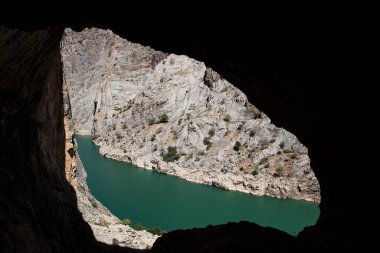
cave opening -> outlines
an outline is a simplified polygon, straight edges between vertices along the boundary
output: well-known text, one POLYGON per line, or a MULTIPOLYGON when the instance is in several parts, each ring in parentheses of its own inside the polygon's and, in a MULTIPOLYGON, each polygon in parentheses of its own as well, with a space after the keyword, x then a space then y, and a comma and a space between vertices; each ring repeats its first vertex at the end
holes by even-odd
POLYGON ((125 234, 122 225, 128 225, 138 231, 145 230, 161 235, 163 231, 168 231, 243 221, 249 221, 283 230, 292 235, 296 235, 306 226, 314 225, 319 216, 319 205, 303 201, 283 200, 278 198, 300 199, 316 202, 320 202, 319 185, 311 169, 307 149, 289 132, 271 125, 267 116, 252 105, 244 94, 211 69, 205 67, 203 63, 184 56, 161 52, 123 39, 111 31, 92 28, 77 32, 65 27, 61 48, 63 65, 66 132, 70 135, 77 134, 75 146, 78 150, 75 163, 79 162, 80 166, 74 165, 66 173, 80 197, 78 204, 82 212, 100 213, 99 217, 84 215, 96 235, 107 228, 111 231, 109 237, 97 238, 106 242, 121 233, 125 234), (162 173, 176 176, 190 181, 213 186, 207 187, 186 182, 162 173), (175 148, 175 156, 165 155, 167 148, 175 148), (243 192, 239 193, 221 190, 216 187, 243 192), (104 212, 107 207, 115 217, 104 212), (74 167, 79 178, 70 172, 74 167), (101 156, 105 156, 125 162, 114 161, 101 156), (133 165, 154 170, 145 171, 133 165), (255 197, 254 195, 268 195, 273 197, 255 197), (283 181, 296 182, 288 184, 283 181))
MULTIPOLYGON (((159 239, 152 252, 174 252, 185 249, 196 251, 204 246, 216 250, 226 246, 240 251, 249 251, 254 241, 255 247, 275 251, 279 249, 305 249, 312 251, 350 247, 355 240, 348 240, 353 228, 346 217, 353 212, 348 200, 355 188, 351 183, 358 173, 347 173, 347 154, 339 151, 348 138, 342 136, 341 119, 349 113, 336 106, 337 100, 343 94, 332 89, 338 80, 326 78, 327 67, 332 67, 333 61, 327 62, 329 50, 322 40, 326 38, 313 28, 305 35, 317 40, 302 40, 304 44, 289 40, 290 50, 284 50, 284 46, 269 53, 269 60, 265 61, 263 55, 268 55, 264 45, 262 53, 255 51, 249 38, 231 36, 236 41, 246 41, 242 45, 232 40, 225 42, 217 36, 224 33, 214 33, 209 36, 198 36, 196 40, 186 43, 177 40, 177 35, 154 36, 134 34, 133 40, 150 41, 159 49, 186 54, 206 62, 243 91, 278 125, 290 130, 309 148, 313 168, 322 186, 323 201, 321 205, 321 218, 315 226, 305 229, 296 239, 288 237, 277 231, 257 226, 252 223, 238 223, 199 229, 170 232, 159 239), (287 88, 286 96, 277 97, 278 91, 287 88), (275 65, 267 64, 274 59, 281 59, 275 65), (278 70, 283 66, 287 75, 278 70), (289 63, 282 59, 295 59, 289 63), (250 72, 257 67, 258 72, 250 72)), ((0 237, 2 252, 66 252, 75 248, 80 252, 92 250, 101 252, 111 248, 95 243, 92 233, 77 210, 75 192, 64 180, 64 124, 57 117, 63 116, 62 96, 59 92, 62 83, 59 47, 63 27, 50 24, 35 26, 15 25, 0 28, 1 71, 1 141, 1 192, 2 203, 0 210, 2 223, 0 237)), ((103 27, 111 28, 127 38, 131 37, 124 25, 106 23, 103 27)), ((305 34, 294 28, 294 34, 305 34)), ((82 22, 76 29, 85 26, 82 22)))

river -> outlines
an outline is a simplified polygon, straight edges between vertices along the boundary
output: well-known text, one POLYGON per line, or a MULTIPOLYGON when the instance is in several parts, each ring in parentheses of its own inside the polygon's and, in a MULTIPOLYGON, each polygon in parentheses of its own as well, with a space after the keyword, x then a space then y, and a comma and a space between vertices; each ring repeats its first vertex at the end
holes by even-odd
POLYGON ((88 185, 92 194, 116 216, 121 219, 128 218, 134 223, 140 222, 146 227, 159 227, 166 231, 198 227, 204 227, 210 224, 222 224, 232 221, 248 221, 256 223, 262 226, 270 226, 284 231, 296 236, 304 227, 315 224, 319 216, 319 208, 317 204, 305 201, 275 198, 263 196, 258 197, 248 194, 221 189, 216 187, 192 183, 173 176, 159 173, 155 171, 142 169, 130 163, 118 161, 104 157, 99 154, 99 148, 91 141, 91 137, 85 136, 75 136, 78 146, 78 151, 88 176, 88 185))

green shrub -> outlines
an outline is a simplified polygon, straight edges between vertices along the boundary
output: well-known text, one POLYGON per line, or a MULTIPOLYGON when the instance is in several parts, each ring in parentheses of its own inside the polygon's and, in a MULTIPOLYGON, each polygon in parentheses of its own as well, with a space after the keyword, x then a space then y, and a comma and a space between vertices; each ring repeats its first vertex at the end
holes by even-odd
POLYGON ((167 123, 169 118, 168 118, 167 114, 163 114, 159 116, 159 121, 157 122, 162 123, 167 123))
POLYGON ((224 118, 224 121, 229 122, 231 121, 231 116, 230 115, 226 115, 224 118))
POLYGON ((120 224, 126 225, 130 225, 131 224, 131 220, 127 218, 126 218, 122 220, 121 219, 120 224))
POLYGON ((242 130, 243 125, 244 127, 245 121, 244 121, 238 126, 237 130, 239 131, 242 130))
POLYGON ((212 138, 208 137, 205 137, 203 141, 204 146, 205 145, 207 145, 212 142, 209 140, 212 138))
POLYGON ((93 207, 96 208, 98 207, 96 200, 92 198, 89 198, 90 201, 93 207))
POLYGON ((152 227, 154 228, 150 228, 146 230, 148 232, 152 234, 154 234, 160 236, 164 234, 165 233, 167 232, 165 231, 159 227, 152 227))
POLYGON ((126 106, 126 110, 128 110, 133 106, 134 102, 133 100, 129 100, 128 103, 127 108, 126 106))
POLYGON ((167 153, 163 154, 163 161, 168 162, 173 162, 179 159, 179 156, 177 152, 177 148, 174 146, 175 147, 169 146, 167 149, 167 153))
POLYGON ((257 112, 256 114, 255 112, 254 119, 260 119, 262 117, 261 113, 257 112))
POLYGON ((207 145, 206 150, 208 150, 212 147, 213 143, 210 141, 211 137, 205 137, 203 141, 203 144, 206 145, 207 145))
POLYGON ((235 145, 233 148, 235 151, 239 151, 242 145, 241 144, 238 140, 237 142, 236 140, 235 145))
POLYGON ((282 175, 284 168, 280 166, 281 167, 277 167, 276 170, 276 171, 274 175, 274 176, 278 177, 282 175))
POLYGON ((145 227, 139 222, 135 224, 131 227, 134 229, 138 231, 145 230, 145 227))
POLYGON ((155 122, 154 118, 150 118, 148 121, 148 125, 152 125, 156 123, 155 122))

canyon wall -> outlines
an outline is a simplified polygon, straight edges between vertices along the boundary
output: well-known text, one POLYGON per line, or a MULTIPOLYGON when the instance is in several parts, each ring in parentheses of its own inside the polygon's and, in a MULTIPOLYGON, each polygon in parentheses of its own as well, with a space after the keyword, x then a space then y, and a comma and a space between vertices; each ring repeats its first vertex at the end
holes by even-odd
POLYGON ((118 160, 129 161, 142 167, 177 176, 193 182, 213 185, 231 190, 235 190, 260 195, 267 195, 282 198, 301 199, 320 202, 320 193, 319 184, 311 168, 307 148, 301 144, 294 135, 281 128, 274 126, 266 115, 251 104, 243 93, 203 63, 182 55, 167 54, 127 41, 107 30, 92 28, 79 32, 69 31, 64 34, 61 47, 64 77, 70 98, 75 133, 93 136, 94 142, 99 145, 101 154, 118 160))
POLYGON ((144 230, 140 231, 134 230, 127 224, 125 224, 115 216, 92 195, 87 185, 87 175, 79 156, 73 136, 73 128, 70 102, 69 95, 67 91, 67 87, 64 82, 63 89, 64 115, 64 123, 66 140, 65 145, 65 166, 66 178, 74 188, 76 193, 78 209, 82 214, 83 218, 90 226, 97 241, 105 243, 109 245, 116 245, 122 247, 127 247, 135 249, 150 249, 158 237, 158 236, 150 233, 144 230))

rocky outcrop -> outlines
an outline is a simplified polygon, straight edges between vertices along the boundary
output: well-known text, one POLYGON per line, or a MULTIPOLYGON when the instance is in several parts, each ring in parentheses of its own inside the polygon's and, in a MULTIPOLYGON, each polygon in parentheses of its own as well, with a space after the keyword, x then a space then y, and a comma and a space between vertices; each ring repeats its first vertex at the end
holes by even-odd
POLYGON ((150 249, 158 236, 145 231, 137 231, 133 229, 128 225, 124 224, 105 207, 93 197, 88 188, 87 183, 87 175, 84 169, 77 150, 73 137, 73 128, 69 95, 67 91, 67 87, 64 83, 63 87, 64 107, 64 122, 66 138, 65 151, 65 170, 66 178, 74 188, 76 193, 78 208, 86 222, 90 225, 95 237, 99 241, 111 245, 117 245, 122 247, 126 247, 138 249, 150 249))
POLYGON ((72 107, 74 129, 77 134, 92 135, 102 154, 115 159, 132 162, 142 167, 177 176, 190 181, 260 195, 267 195, 282 198, 302 199, 319 202, 320 198, 319 184, 311 168, 307 150, 294 135, 283 129, 275 127, 267 116, 252 105, 243 93, 202 63, 183 55, 166 54, 125 40, 109 31, 92 28, 78 33, 71 31, 65 34, 62 43, 62 51, 64 75, 67 83, 72 107), (169 146, 176 148, 172 158, 168 157, 167 150, 169 146))

